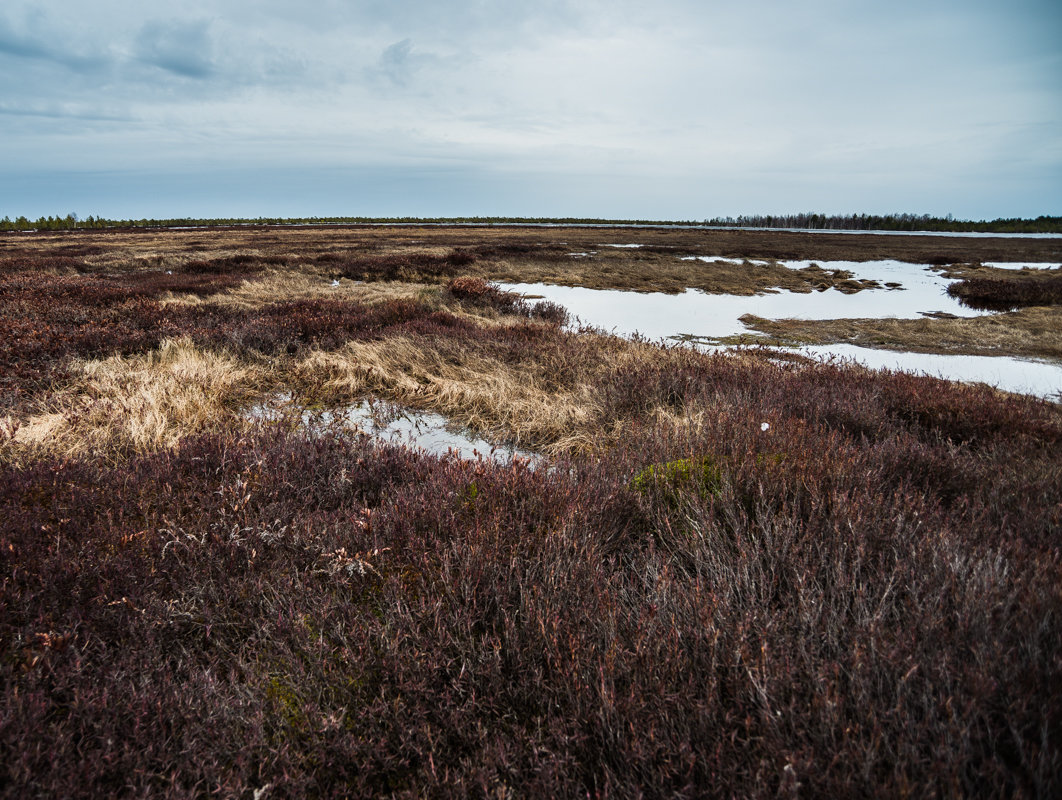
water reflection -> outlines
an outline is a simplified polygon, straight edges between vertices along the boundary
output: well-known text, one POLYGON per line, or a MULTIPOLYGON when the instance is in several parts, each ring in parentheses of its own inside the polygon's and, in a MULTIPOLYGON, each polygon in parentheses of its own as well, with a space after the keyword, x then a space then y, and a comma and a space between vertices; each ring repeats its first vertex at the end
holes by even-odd
MULTIPOLYGON (((866 290, 850 295, 833 290, 809 293, 781 292, 756 296, 710 295, 696 290, 674 295, 534 284, 509 284, 503 288, 541 297, 564 306, 582 323, 626 337, 636 333, 653 340, 686 335, 714 339, 749 333, 739 318, 747 313, 769 319, 917 318, 934 312, 961 317, 979 316, 990 312, 967 307, 944 291, 950 282, 930 266, 894 261, 852 262, 779 261, 794 270, 816 263, 824 269, 845 269, 856 278, 900 285, 896 290, 866 290)), ((873 368, 898 369, 962 381, 983 382, 1005 390, 1058 399, 1062 390, 1062 366, 1053 363, 1009 357, 926 354, 874 349, 839 344, 800 348, 801 353, 818 358, 835 357, 854 360, 873 368)))
POLYGON ((855 361, 873 369, 890 369, 929 375, 958 381, 984 383, 1008 391, 1034 395, 1058 402, 1062 400, 1062 366, 1048 362, 1029 359, 967 355, 950 355, 904 352, 857 347, 852 345, 835 344, 799 348, 798 352, 821 359, 836 358, 855 361))
POLYGON ((339 430, 369 436, 379 442, 412 448, 434 455, 453 455, 466 460, 486 459, 502 464, 510 464, 515 460, 521 460, 534 467, 544 459, 540 454, 514 447, 494 445, 437 413, 417 411, 402 406, 373 399, 339 408, 298 410, 290 394, 284 393, 249 408, 245 413, 251 420, 276 421, 287 419, 297 414, 298 424, 302 429, 316 433, 339 430))
POLYGON ((857 279, 877 280, 881 284, 899 284, 897 289, 866 290, 852 294, 831 290, 803 293, 785 291, 753 296, 717 295, 691 290, 676 295, 592 289, 541 284, 504 284, 503 288, 525 294, 540 296, 563 305, 583 322, 622 335, 637 333, 652 339, 686 335, 720 338, 747 332, 739 317, 749 313, 766 319, 912 318, 934 312, 963 317, 979 316, 986 312, 966 307, 945 292, 950 281, 926 266, 896 261, 854 262, 840 261, 791 261, 778 263, 796 270, 815 263, 827 270, 848 270, 857 279))

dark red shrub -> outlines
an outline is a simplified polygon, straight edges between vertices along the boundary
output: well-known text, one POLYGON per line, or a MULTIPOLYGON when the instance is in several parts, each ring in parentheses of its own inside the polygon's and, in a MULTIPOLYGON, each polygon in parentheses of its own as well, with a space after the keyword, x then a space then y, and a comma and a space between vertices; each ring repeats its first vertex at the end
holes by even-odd
POLYGON ((455 299, 483 308, 490 307, 501 313, 518 315, 541 320, 559 326, 565 325, 570 317, 563 306, 545 300, 532 304, 513 292, 503 290, 497 286, 481 278, 465 276, 450 279, 446 286, 446 293, 455 299))
MULTIPOLYGON (((1048 306, 1062 303, 1062 274, 1053 274, 1040 277, 1018 276, 1003 278, 969 278, 951 284, 947 290, 949 294, 960 299, 964 305, 979 309, 1004 311, 1025 306, 1048 306)), ((1056 269, 1051 273, 1059 273, 1056 269)))

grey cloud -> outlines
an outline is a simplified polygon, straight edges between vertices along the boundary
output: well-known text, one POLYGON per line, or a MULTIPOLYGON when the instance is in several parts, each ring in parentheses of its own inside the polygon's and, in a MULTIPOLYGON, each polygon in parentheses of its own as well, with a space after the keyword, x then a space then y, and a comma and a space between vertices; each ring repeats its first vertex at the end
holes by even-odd
MULTIPOLYGON (((521 4, 475 0, 318 0, 306 6, 286 0, 186 0, 179 6, 116 0, 0 0, 0 68, 9 78, 0 97, 0 126, 9 160, 47 170, 96 168, 128 176, 158 160, 210 170, 233 161, 292 186, 311 185, 302 168, 326 174, 346 166, 452 164, 517 176, 486 185, 454 177, 430 204, 405 190, 393 203, 394 212, 452 212, 463 187, 486 214, 502 211, 502 186, 511 188, 513 206, 543 214, 563 213, 561 193, 546 190, 549 179, 586 188, 582 209, 590 215, 687 216, 702 206, 708 185, 721 205, 705 215, 851 202, 871 212, 878 203, 903 206, 901 190, 956 202, 980 202, 993 215, 1058 209, 1062 106, 1057 32, 1062 12, 1057 0, 1015 0, 1005 8, 989 0, 897 0, 893 6, 857 8, 844 0, 748 1, 672 0, 650 5, 632 0, 549 0, 521 4), (1028 134, 977 127, 998 120, 1012 121, 1028 134), (133 124, 84 121, 128 112, 133 124)), ((349 181, 324 206, 310 188, 291 212, 346 209, 349 181)), ((268 213, 258 182, 243 187, 249 214, 268 213)), ((365 179, 383 186, 408 180, 398 171, 365 179)), ((205 214, 197 194, 187 213, 205 214)), ((377 190, 365 204, 379 214, 377 190)))
POLYGON ((82 108, 74 108, 51 105, 17 105, 6 103, 0 103, 0 116, 79 120, 84 121, 115 122, 130 122, 133 118, 127 115, 114 114, 82 108))
POLYGON ((141 61, 182 77, 201 79, 210 77, 214 72, 213 44, 208 29, 210 23, 205 20, 187 23, 178 21, 166 22, 157 21, 148 23, 142 28, 136 42, 136 55, 141 61))
POLYGON ((50 41, 39 35, 17 32, 5 17, 0 17, 0 53, 19 58, 51 62, 67 68, 81 71, 98 69, 107 66, 111 59, 104 54, 78 53, 67 42, 50 41))
POLYGON ((455 57, 446 57, 430 52, 425 52, 415 49, 412 39, 406 38, 384 48, 375 65, 366 71, 368 77, 376 82, 382 81, 392 86, 403 87, 409 86, 416 75, 426 67, 441 67, 448 64, 454 65, 460 60, 455 57))
POLYGON ((29 36, 19 34, 12 30, 6 19, 0 18, 0 52, 26 58, 36 58, 51 59, 52 55, 44 43, 29 36))
POLYGON ((380 57, 377 67, 378 72, 397 85, 405 85, 416 68, 416 64, 412 56, 412 40, 408 38, 386 47, 380 57))

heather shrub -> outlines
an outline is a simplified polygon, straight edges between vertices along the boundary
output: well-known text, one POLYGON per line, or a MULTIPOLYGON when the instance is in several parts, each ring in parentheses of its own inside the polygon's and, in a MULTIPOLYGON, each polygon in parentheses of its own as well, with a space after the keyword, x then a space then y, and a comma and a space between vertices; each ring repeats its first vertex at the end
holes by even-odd
POLYGON ((10 256, 0 259, 0 273, 14 273, 30 271, 41 274, 51 273, 56 274, 64 274, 84 272, 88 269, 83 259, 74 254, 63 254, 59 255, 51 254, 28 253, 23 256, 10 256))
POLYGON ((501 313, 527 313, 527 304, 515 293, 502 290, 498 287, 480 278, 462 276, 450 280, 446 286, 446 292, 450 297, 467 303, 471 305, 485 308, 490 307, 501 313))
POLYGON ((477 257, 487 259, 504 259, 513 258, 555 261, 568 260, 567 250, 559 245, 547 243, 507 241, 476 245, 472 250, 477 257))
POLYGON ((463 248, 456 248, 447 255, 447 261, 452 265, 456 267, 468 266, 477 260, 477 254, 473 251, 463 248))
POLYGON ((567 325, 571 319, 567 309, 562 305, 551 301, 541 300, 529 305, 529 317, 560 327, 567 325))
POLYGON ((62 373, 62 364, 71 357, 87 358, 141 352, 157 347, 162 340, 194 332, 189 323, 209 312, 164 308, 157 299, 166 293, 186 293, 204 296, 238 285, 245 279, 239 274, 222 275, 144 271, 116 275, 39 273, 25 269, 0 275, 0 311, 7 322, 0 334, 0 392, 5 396, 0 405, 11 401, 16 393, 37 391, 62 373))
MULTIPOLYGON (((70 356, 150 349, 162 335, 184 335, 250 358, 397 337, 431 366, 468 368, 488 363, 540 374, 541 387, 587 401, 585 428, 598 437, 576 455, 531 466, 433 457, 335 426, 298 427, 287 421, 186 437, 171 449, 122 459, 41 457, 0 464, 0 791, 4 797, 193 796, 738 796, 1056 796, 1062 793, 1062 562, 1061 412, 1056 404, 928 378, 834 364, 779 363, 750 351, 737 357, 574 334, 523 320, 482 327, 414 299, 365 305, 337 298, 274 302, 252 311, 210 303, 160 306, 164 273, 32 276, 0 270, 0 301, 8 324, 0 336, 0 380, 23 389, 26 375, 70 356)), ((460 302, 478 302, 492 290, 434 254, 426 262, 460 302)), ((257 267, 244 261, 171 276, 196 291, 257 267)), ((327 263, 392 267, 370 255, 341 253, 327 263)), ((395 274, 422 268, 406 259, 395 274)))
POLYGON ((241 285, 254 271, 222 272, 184 270, 176 272, 150 272, 132 273, 121 278, 119 291, 124 290, 131 296, 154 297, 167 293, 182 294, 190 294, 201 297, 225 291, 241 285))
POLYGON ((274 303, 252 313, 233 315, 213 335, 226 343, 270 354, 293 353, 310 346, 327 349, 336 347, 353 338, 368 338, 401 332, 424 334, 442 331, 450 334, 470 329, 471 324, 443 311, 438 311, 423 301, 399 299, 368 305, 346 300, 316 299, 274 303))
POLYGON ((463 267, 467 266, 476 260, 476 254, 465 249, 458 248, 445 255, 417 252, 376 255, 339 254, 327 253, 317 257, 317 262, 327 265, 338 276, 357 280, 372 281, 377 280, 423 282, 435 282, 454 275, 463 267))
POLYGON ((466 276, 452 278, 447 284, 446 290, 449 295, 458 300, 467 300, 485 303, 484 298, 491 297, 504 293, 484 279, 466 276))
POLYGON ((237 274, 242 275, 251 275, 257 273, 267 264, 282 264, 287 262, 287 258, 265 258, 252 254, 243 253, 230 256, 204 260, 191 260, 181 266, 180 271, 187 274, 216 276, 237 274))
POLYGON ((65 256, 74 257, 80 257, 100 254, 106 252, 106 248, 97 244, 73 243, 59 245, 53 248, 55 252, 65 256))
POLYGON ((0 586, 4 721, 0 734, 4 786, 17 795, 193 794, 204 784, 234 792, 271 785, 274 796, 390 793, 451 795, 498 785, 547 795, 721 793, 771 797, 795 780, 816 794, 876 796, 916 787, 920 793, 1054 793, 1061 744, 1055 732, 1060 667, 1052 657, 1060 611, 1057 558, 1025 541, 1019 516, 1005 539, 983 535, 991 489, 974 487, 964 509, 949 510, 910 485, 880 483, 875 458, 827 427, 773 425, 770 444, 791 455, 779 460, 734 426, 744 417, 736 410, 728 420, 692 431, 646 426, 615 451, 541 470, 433 458, 337 433, 303 437, 270 427, 251 437, 210 436, 186 440, 177 450, 109 467, 89 462, 42 462, 1 476, 0 562, 10 579, 0 586), (731 489, 702 497, 704 461, 674 452, 716 452, 727 435, 748 458, 735 460, 729 479, 757 500, 748 505, 730 503, 731 489), (683 501, 643 506, 635 477, 656 487, 665 475, 683 501))
POLYGON ((506 291, 483 279, 469 276, 461 276, 452 279, 447 283, 445 291, 450 297, 476 307, 493 309, 500 313, 518 315, 547 322, 553 325, 561 326, 567 323, 569 316, 565 308, 558 304, 547 301, 529 303, 514 292, 506 291))
POLYGON ((156 346, 161 339, 177 332, 157 302, 121 289, 90 276, 32 278, 23 272, 0 277, 0 305, 6 324, 0 334, 0 389, 8 401, 14 393, 36 390, 48 384, 61 361, 72 356, 88 357, 116 352, 131 353, 156 346))
POLYGON ((1062 276, 1056 269, 1039 276, 1018 276, 1002 278, 970 278, 952 283, 947 290, 949 294, 960 299, 964 304, 976 309, 1005 311, 1025 306, 1043 306, 1062 304, 1062 276))

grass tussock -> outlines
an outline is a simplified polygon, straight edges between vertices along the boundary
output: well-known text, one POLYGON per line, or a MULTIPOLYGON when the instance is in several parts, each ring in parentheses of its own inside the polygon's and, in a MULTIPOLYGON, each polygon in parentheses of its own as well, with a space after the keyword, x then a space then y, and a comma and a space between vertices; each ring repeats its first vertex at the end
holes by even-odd
POLYGON ((161 299, 164 304, 183 305, 209 305, 253 311, 275 302, 279 299, 291 300, 346 299, 368 304, 392 300, 420 300, 429 301, 438 294, 438 288, 432 285, 402 282, 380 282, 358 283, 345 279, 334 279, 312 272, 274 269, 265 271, 258 279, 208 295, 172 294, 161 299))
POLYGON ((970 318, 940 319, 847 319, 810 321, 793 319, 769 320, 749 314, 740 318, 746 327, 769 336, 773 342, 784 344, 817 344, 846 343, 867 347, 934 353, 995 356, 1003 354, 1030 357, 1062 359, 1062 338, 1058 333, 1062 328, 1062 311, 1054 307, 1022 309, 1012 313, 970 318))
MULTIPOLYGON (((534 362, 513 358, 519 342, 496 342, 476 347, 444 339, 429 341, 394 336, 385 340, 351 343, 336 351, 315 351, 295 366, 293 378, 306 394, 336 402, 373 393, 416 408, 444 413, 463 425, 501 441, 552 452, 591 448, 594 438, 586 428, 595 417, 592 383, 569 374, 567 381, 550 367, 560 366, 567 353, 558 348, 534 362)), ((521 335, 519 329, 508 333, 515 338, 521 335)))
POLYGON ((848 293, 879 287, 874 281, 856 281, 848 271, 828 270, 814 264, 800 269, 790 269, 774 261, 751 261, 747 259, 702 261, 685 259, 686 253, 667 249, 604 249, 568 256, 567 261, 522 255, 471 267, 479 276, 507 283, 543 283, 591 288, 649 292, 679 293, 691 288, 713 294, 749 295, 784 290, 800 292, 823 291, 833 288, 848 293))
POLYGON ((186 339, 164 341, 158 349, 139 356, 119 356, 84 362, 73 382, 51 399, 45 411, 31 415, 11 435, 8 446, 23 460, 33 454, 46 452, 57 459, 152 452, 171 447, 190 434, 232 427, 234 412, 265 383, 263 373, 251 366, 237 363, 231 356, 205 351, 186 339))

